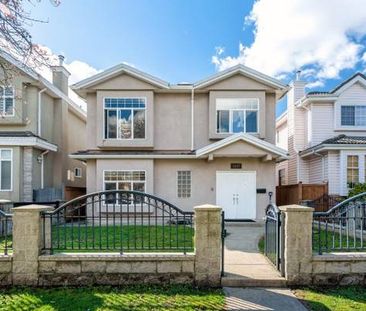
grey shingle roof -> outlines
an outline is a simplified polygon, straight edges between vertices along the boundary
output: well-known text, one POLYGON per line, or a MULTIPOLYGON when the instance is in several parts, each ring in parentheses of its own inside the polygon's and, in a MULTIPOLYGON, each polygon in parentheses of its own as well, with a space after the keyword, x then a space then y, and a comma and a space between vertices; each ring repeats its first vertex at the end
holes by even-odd
POLYGON ((194 155, 196 151, 186 150, 121 150, 117 151, 113 150, 100 150, 90 149, 88 150, 82 150, 74 153, 71 155, 194 155))
POLYGON ((366 147, 366 137, 362 136, 348 136, 343 134, 328 139, 316 145, 306 149, 300 152, 300 155, 303 154, 307 153, 312 150, 316 150, 320 148, 318 147, 329 145, 365 145, 362 147, 366 147))

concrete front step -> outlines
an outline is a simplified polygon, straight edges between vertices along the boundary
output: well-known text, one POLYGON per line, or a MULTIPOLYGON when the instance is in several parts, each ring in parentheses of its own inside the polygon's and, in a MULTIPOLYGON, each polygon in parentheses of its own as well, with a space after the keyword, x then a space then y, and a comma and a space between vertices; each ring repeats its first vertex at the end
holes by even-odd
POLYGON ((221 283, 222 287, 268 287, 285 288, 286 286, 286 280, 283 278, 266 279, 256 278, 247 278, 233 277, 227 276, 222 278, 221 283))

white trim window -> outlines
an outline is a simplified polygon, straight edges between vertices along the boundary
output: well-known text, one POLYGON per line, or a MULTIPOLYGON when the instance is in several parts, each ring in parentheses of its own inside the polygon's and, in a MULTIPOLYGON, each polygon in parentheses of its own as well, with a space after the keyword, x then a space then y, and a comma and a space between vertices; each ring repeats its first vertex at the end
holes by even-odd
POLYGON ((191 196, 191 186, 192 180, 191 171, 187 170, 177 171, 177 197, 180 198, 190 198, 191 196))
POLYGON ((359 184, 359 156, 357 155, 348 155, 347 158, 347 185, 348 189, 352 189, 358 182, 359 184))
POLYGON ((11 86, 0 86, 0 115, 3 116, 14 116, 14 88, 11 86))
POLYGON ((145 139, 146 135, 146 98, 104 98, 104 138, 107 139, 129 140, 134 139, 145 139))
POLYGON ((82 169, 80 167, 76 167, 75 169, 74 167, 74 176, 77 178, 82 178, 82 169))
POLYGON ((366 126, 366 105, 342 105, 341 108, 341 126, 366 126))
POLYGON ((134 191, 145 192, 146 176, 146 171, 136 171, 112 170, 104 171, 104 190, 117 190, 134 191))
POLYGON ((12 149, 0 149, 0 190, 3 191, 11 191, 12 189, 12 149))
POLYGON ((259 98, 217 98, 216 101, 216 133, 226 133, 230 134, 235 133, 258 133, 259 102, 259 98))

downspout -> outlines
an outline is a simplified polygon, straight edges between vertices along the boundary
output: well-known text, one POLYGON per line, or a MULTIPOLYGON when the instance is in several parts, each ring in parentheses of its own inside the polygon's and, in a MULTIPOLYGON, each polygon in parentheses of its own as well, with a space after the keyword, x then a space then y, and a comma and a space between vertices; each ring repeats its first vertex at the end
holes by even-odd
POLYGON ((41 189, 45 188, 44 187, 44 156, 49 153, 49 150, 45 150, 47 151, 42 152, 40 156, 41 162, 41 189))
POLYGON ((37 119, 38 127, 38 136, 41 136, 41 97, 42 93, 46 91, 47 89, 46 88, 42 89, 42 90, 38 92, 38 121, 37 119))
POLYGON ((195 150, 194 149, 194 87, 192 87, 191 94, 191 151, 195 150))

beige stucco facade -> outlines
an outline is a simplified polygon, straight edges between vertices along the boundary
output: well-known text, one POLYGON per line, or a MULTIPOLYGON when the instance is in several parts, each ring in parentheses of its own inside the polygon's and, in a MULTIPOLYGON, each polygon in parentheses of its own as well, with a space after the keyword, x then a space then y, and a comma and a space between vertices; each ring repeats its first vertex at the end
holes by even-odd
MULTIPOLYGON (((14 108, 14 115, 3 115, 0 119, 0 149, 12 150, 11 167, 11 190, 0 190, 0 200, 29 201, 34 200, 33 191, 36 190, 53 188, 58 190, 61 194, 65 191, 65 187, 86 188, 86 166, 77 160, 69 158, 69 154, 86 147, 86 113, 68 99, 63 66, 59 70, 54 70, 54 79, 53 83, 44 79, 30 69, 18 68, 14 64, 7 80, 0 73, 0 81, 13 88, 14 98, 13 102, 14 108), (82 170, 81 177, 71 177, 76 167, 82 170)), ((2 60, 11 63, 12 58, 2 60)), ((56 199, 63 199, 61 196, 56 199)))
POLYGON ((146 174, 145 191, 158 196, 185 210, 192 210, 193 206, 204 204, 216 204, 216 173, 223 171, 232 171, 255 172, 256 178, 256 189, 261 189, 260 193, 255 193, 257 205, 255 218, 259 219, 263 217, 268 198, 268 192, 275 192, 275 163, 285 156, 282 150, 273 149, 275 141, 275 101, 286 92, 286 86, 282 89, 267 82, 260 81, 252 76, 248 76, 237 70, 224 77, 219 77, 200 84, 170 86, 150 80, 143 75, 139 78, 133 73, 123 72, 115 73, 107 78, 88 79, 86 87, 80 82, 74 86, 75 91, 85 98, 88 106, 87 127, 87 148, 71 156, 87 162, 87 192, 104 191, 103 171, 108 170, 143 170, 146 174), (124 97, 133 98, 144 98, 146 105, 145 123, 146 134, 145 139, 109 139, 104 136, 104 101, 105 97, 112 98, 124 97), (253 140, 245 136, 234 141, 229 141, 233 133, 221 134, 216 133, 216 102, 217 98, 246 99, 258 99, 257 125, 258 131, 252 134, 253 140), (191 195, 187 198, 177 198, 177 172, 182 170, 191 171, 191 195), (240 164, 241 168, 232 168, 231 163, 240 164), (205 150, 211 146, 216 146, 211 150, 205 150))

